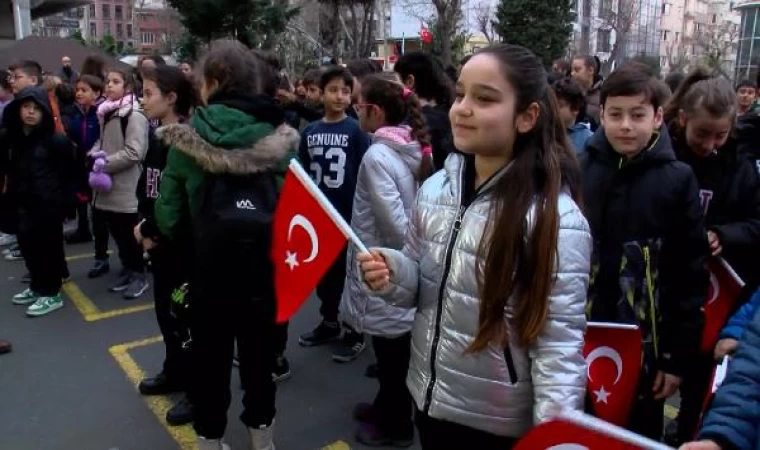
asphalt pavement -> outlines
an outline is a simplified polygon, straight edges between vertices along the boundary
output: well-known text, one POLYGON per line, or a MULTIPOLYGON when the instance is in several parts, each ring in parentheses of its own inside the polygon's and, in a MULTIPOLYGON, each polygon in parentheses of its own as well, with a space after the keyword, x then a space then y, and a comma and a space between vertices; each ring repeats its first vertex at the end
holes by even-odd
MULTIPOLYGON (((18 279, 26 272, 23 262, 0 261, 0 339, 12 340, 14 351, 0 357, 0 450, 194 450, 195 435, 191 426, 171 427, 165 423, 164 414, 176 397, 141 397, 135 387, 144 374, 153 374, 160 370, 164 352, 152 305, 152 293, 138 300, 126 301, 120 295, 107 293, 107 287, 114 281, 119 268, 118 258, 111 256, 112 272, 101 279, 89 280, 86 275, 92 263, 92 245, 66 246, 72 280, 64 286, 64 308, 44 317, 31 319, 26 317, 24 307, 11 305, 10 297, 26 287, 18 279)), ((364 371, 373 358, 370 347, 353 363, 339 364, 331 361, 331 347, 301 348, 297 342, 298 336, 312 328, 319 319, 317 298, 312 298, 291 324, 287 356, 291 362, 292 378, 278 385, 277 402, 278 411, 275 438, 278 450, 331 450, 364 449, 353 440, 356 423, 350 418, 354 403, 372 400, 376 390, 376 381, 364 377, 364 371)), ((236 450, 246 448, 246 432, 238 417, 241 411, 241 393, 237 374, 233 372, 233 397, 225 440, 236 450)))

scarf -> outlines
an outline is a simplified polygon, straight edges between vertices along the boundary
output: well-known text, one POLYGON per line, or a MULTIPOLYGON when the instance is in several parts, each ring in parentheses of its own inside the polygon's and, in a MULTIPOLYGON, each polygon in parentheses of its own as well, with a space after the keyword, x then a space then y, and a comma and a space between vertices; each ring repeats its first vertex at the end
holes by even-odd
POLYGON ((375 131, 373 137, 376 139, 389 141, 393 143, 404 145, 414 142, 415 140, 411 133, 411 127, 404 125, 399 126, 388 126, 382 127, 375 131))
POLYGON ((121 98, 117 100, 112 100, 106 99, 101 103, 99 105, 97 111, 97 116, 101 126, 103 126, 105 117, 109 115, 120 108, 125 105, 132 105, 134 102, 134 94, 126 94, 121 98))

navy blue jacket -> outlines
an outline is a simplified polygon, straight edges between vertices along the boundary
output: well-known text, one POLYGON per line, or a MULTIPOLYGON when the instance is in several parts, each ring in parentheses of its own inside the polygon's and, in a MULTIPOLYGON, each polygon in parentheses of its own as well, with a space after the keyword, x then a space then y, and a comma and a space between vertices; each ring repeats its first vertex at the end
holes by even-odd
POLYGON ((715 396, 698 438, 712 440, 719 444, 723 450, 760 450, 760 314, 755 314, 730 364, 727 376, 715 396))

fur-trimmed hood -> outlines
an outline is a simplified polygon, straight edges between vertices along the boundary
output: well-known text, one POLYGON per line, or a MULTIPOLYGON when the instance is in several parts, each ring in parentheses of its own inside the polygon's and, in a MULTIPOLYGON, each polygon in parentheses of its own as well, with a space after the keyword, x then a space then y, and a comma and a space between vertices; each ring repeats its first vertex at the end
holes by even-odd
POLYGON ((258 140, 249 148, 225 149, 211 145, 198 134, 191 126, 184 124, 173 124, 158 128, 155 133, 165 144, 178 150, 193 158, 205 171, 218 174, 225 173, 235 175, 244 175, 262 172, 279 166, 289 153, 297 151, 300 140, 299 132, 287 125, 280 125, 270 134, 258 140))

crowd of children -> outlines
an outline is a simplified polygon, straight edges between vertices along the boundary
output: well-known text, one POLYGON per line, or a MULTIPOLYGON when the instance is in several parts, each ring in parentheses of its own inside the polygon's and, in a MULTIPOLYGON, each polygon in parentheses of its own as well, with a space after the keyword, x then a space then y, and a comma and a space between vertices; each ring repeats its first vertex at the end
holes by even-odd
POLYGON ((550 74, 532 52, 516 45, 491 45, 466 60, 454 86, 436 57, 422 53, 403 54, 389 73, 368 59, 311 69, 292 86, 274 57, 232 41, 215 42, 200 64, 189 61, 172 68, 159 58, 145 58, 137 74, 105 66, 94 57, 66 82, 45 77, 37 62, 21 61, 0 82, 0 232, 0 245, 8 246, 7 259, 24 259, 30 285, 11 300, 36 317, 62 308, 61 286, 69 276, 63 243, 95 242, 95 260, 89 278, 109 273, 109 237, 116 243, 121 269, 110 291, 132 300, 146 293, 151 270, 157 319, 167 350, 162 372, 139 383, 142 395, 187 394, 166 415, 171 426, 193 422, 201 450, 223 450, 232 366, 237 360, 244 390, 242 422, 248 427, 252 450, 274 450, 276 381, 288 378, 287 324, 275 324, 274 267, 270 257, 271 217, 253 207, 243 215, 224 205, 238 191, 271 210, 276 204, 289 160, 296 157, 371 253, 347 247, 317 285, 321 322, 298 340, 306 348, 340 340, 332 359, 348 363, 364 352, 369 334, 377 362, 370 368, 380 384, 373 401, 356 404, 357 441, 370 446, 410 447, 416 433, 425 450, 456 448, 505 449, 560 407, 584 409, 587 368, 582 353, 586 320, 638 324, 643 336, 640 382, 627 429, 692 450, 758 449, 760 369, 757 252, 760 245, 759 115, 754 107, 757 85, 745 80, 736 86, 698 70, 665 85, 644 64, 626 63, 602 80, 598 59, 584 55, 555 63, 550 74), (746 283, 743 293, 713 352, 704 355, 698 346, 709 280, 706 261, 722 257, 746 283), (735 353, 729 376, 700 428, 700 418, 714 360, 735 353), (679 419, 664 433, 664 402, 681 390, 679 419), (64 237, 62 222, 76 215, 77 229, 64 237))

